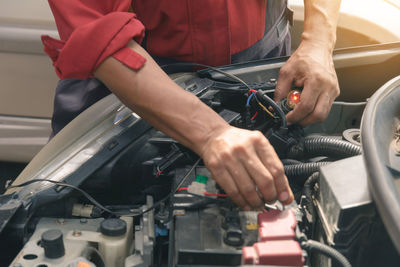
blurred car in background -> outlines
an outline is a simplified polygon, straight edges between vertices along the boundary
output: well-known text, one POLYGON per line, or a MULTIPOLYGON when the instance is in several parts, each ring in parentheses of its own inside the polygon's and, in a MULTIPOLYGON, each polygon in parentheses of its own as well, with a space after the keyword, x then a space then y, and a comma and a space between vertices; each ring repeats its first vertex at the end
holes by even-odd
MULTIPOLYGON (((400 25, 397 20, 400 14, 400 1, 396 0, 342 0, 341 3, 339 20, 338 20, 336 48, 342 48, 374 44, 395 42, 400 40, 400 25)), ((294 10, 294 25, 292 28, 292 48, 294 49, 298 46, 303 28, 304 14, 304 9, 303 0, 289 0, 290 7, 294 10)))
POLYGON ((50 119, 52 112, 52 103, 54 95, 54 89, 58 79, 52 67, 50 59, 44 53, 40 38, 41 34, 48 34, 57 38, 58 34, 47 1, 33 1, 25 0, 19 1, 5 0, 0 3, 0 112, 0 161, 27 162, 47 143, 50 132, 50 119))

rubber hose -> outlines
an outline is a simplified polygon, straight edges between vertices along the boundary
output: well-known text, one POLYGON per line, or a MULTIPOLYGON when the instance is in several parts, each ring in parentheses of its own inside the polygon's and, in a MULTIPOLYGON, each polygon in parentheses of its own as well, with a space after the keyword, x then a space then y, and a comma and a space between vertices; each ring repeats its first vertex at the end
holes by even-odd
POLYGON ((316 182, 317 183, 319 179, 319 172, 314 172, 305 182, 303 188, 302 193, 305 197, 304 202, 305 200, 305 203, 303 202, 307 210, 313 215, 313 211, 314 211, 312 203, 312 198, 313 188, 316 182))
POLYGON ((308 177, 314 173, 319 171, 319 167, 329 164, 331 162, 312 162, 310 163, 304 163, 284 166, 284 169, 286 176, 291 177, 307 176, 308 177))
POLYGON ((296 158, 301 158, 301 159, 320 156, 336 156, 344 158, 347 157, 359 155, 361 154, 361 147, 344 140, 339 139, 334 137, 324 136, 317 137, 306 137, 303 142, 299 144, 294 146, 289 150, 288 157, 298 159, 296 158))
POLYGON ((301 164, 304 162, 298 161, 300 160, 288 159, 282 159, 282 164, 285 165, 290 165, 301 164))
POLYGON ((329 257, 334 260, 342 266, 345 267, 351 267, 350 263, 340 252, 333 248, 329 246, 319 242, 313 240, 309 240, 301 243, 301 247, 306 250, 312 252, 317 252, 329 257))

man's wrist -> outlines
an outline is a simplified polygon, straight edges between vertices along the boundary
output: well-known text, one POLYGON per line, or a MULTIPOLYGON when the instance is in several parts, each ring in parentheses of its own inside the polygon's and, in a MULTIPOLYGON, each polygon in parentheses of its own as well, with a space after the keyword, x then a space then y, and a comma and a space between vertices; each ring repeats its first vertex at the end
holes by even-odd
POLYGON ((323 36, 308 32, 304 31, 301 36, 301 45, 304 45, 313 47, 316 49, 322 49, 327 51, 330 53, 332 53, 334 49, 336 41, 336 35, 334 34, 327 36, 323 37, 323 36))
POLYGON ((206 150, 212 143, 215 140, 232 126, 227 123, 221 118, 222 121, 218 122, 214 121, 215 122, 204 122, 208 125, 203 125, 208 128, 207 129, 207 130, 200 134, 196 134, 195 136, 192 136, 191 140, 192 144, 191 149, 201 157, 203 157, 206 150))
POLYGON ((339 12, 340 4, 340 0, 332 0, 328 1, 322 0, 304 0, 304 9, 305 13, 304 26, 304 31, 302 35, 302 41, 315 43, 316 46, 323 46, 331 52, 333 51, 336 41, 336 30, 339 12))

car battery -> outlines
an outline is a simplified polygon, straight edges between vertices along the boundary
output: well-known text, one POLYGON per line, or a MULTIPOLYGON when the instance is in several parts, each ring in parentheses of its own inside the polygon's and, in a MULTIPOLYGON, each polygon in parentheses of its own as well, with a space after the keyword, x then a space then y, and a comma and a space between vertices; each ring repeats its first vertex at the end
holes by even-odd
POLYGON ((257 216, 257 212, 241 212, 216 206, 208 208, 192 210, 175 210, 175 214, 174 218, 175 222, 174 240, 175 246, 175 266, 237 266, 241 264, 242 258, 242 246, 246 245, 250 246, 257 242, 258 237, 257 216))

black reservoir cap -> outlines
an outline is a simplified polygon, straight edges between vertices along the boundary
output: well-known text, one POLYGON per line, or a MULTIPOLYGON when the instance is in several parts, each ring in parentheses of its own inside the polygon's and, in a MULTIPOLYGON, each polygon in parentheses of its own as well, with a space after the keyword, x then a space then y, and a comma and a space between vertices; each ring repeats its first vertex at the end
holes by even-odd
POLYGON ((51 229, 44 232, 41 237, 41 245, 44 249, 45 255, 47 258, 54 259, 59 258, 65 255, 65 250, 63 240, 63 235, 60 229, 51 229))
POLYGON ((103 235, 113 237, 120 236, 125 234, 127 230, 127 226, 125 221, 121 219, 116 218, 112 218, 110 219, 106 219, 101 222, 100 227, 100 231, 103 235))

